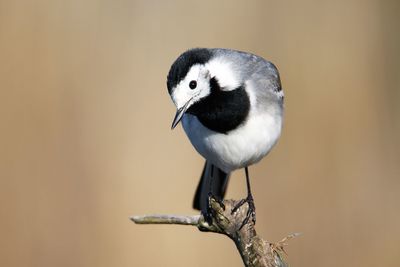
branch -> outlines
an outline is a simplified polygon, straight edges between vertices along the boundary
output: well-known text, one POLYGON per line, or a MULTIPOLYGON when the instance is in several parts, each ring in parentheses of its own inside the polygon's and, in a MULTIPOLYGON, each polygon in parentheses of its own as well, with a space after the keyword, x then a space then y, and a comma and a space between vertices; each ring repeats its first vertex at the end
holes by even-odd
POLYGON ((269 243, 256 234, 254 223, 250 219, 241 229, 242 222, 245 220, 248 208, 248 205, 242 205, 236 212, 232 214, 232 210, 239 201, 233 200, 224 200, 222 205, 212 197, 210 200, 213 222, 210 226, 201 215, 187 216, 165 215, 134 216, 129 218, 137 224, 172 224, 197 226, 200 231, 217 233, 226 235, 233 240, 239 252, 246 267, 285 267, 289 266, 283 261, 284 247, 288 244, 286 242, 299 234, 293 234, 286 237, 278 243, 269 243))
POLYGON ((131 216, 133 217, 129 218, 137 224, 171 224, 186 225, 190 225, 194 226, 198 225, 198 222, 200 218, 200 215, 187 216, 171 215, 146 215, 144 216, 131 216))

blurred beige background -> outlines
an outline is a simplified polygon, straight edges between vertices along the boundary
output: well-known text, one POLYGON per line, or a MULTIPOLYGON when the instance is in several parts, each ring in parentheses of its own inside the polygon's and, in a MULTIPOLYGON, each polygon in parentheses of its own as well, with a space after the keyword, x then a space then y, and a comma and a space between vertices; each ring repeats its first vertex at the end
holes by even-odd
MULTIPOLYGON (((290 266, 400 266, 400 260, 400 48, 400 1, 362 1, 127 1, 123 0, 21 1, 0 1, 0 266, 243 266, 233 242, 222 236, 201 233, 194 228, 178 226, 138 226, 127 220, 130 215, 148 213, 169 213, 192 214, 191 203, 203 163, 189 143, 181 128, 171 131, 170 124, 175 111, 166 89, 166 76, 173 59, 190 47, 227 47, 253 52, 271 60, 279 67, 286 96, 286 115, 283 136, 269 157, 250 169, 257 210, 257 230, 268 240, 277 241, 291 232, 303 232, 302 236, 292 241, 287 249, 290 266)), ((236 172, 229 187, 228 197, 239 198, 245 195, 244 173, 236 172)))

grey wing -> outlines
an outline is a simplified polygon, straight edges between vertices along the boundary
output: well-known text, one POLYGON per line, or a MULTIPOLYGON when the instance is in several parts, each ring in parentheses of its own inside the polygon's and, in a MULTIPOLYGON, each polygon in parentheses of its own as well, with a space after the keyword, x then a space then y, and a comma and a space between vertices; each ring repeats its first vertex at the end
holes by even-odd
POLYGON ((276 67, 271 63, 262 59, 259 64, 256 70, 250 76, 250 78, 247 82, 246 86, 249 86, 249 90, 253 90, 256 96, 256 108, 260 111, 264 112, 273 113, 281 117, 283 113, 283 108, 284 95, 282 90, 280 78, 279 73, 276 67))
POLYGON ((220 56, 226 58, 233 62, 232 66, 235 68, 235 72, 247 87, 250 87, 256 95, 257 103, 257 107, 264 109, 267 107, 274 107, 278 104, 277 110, 283 110, 283 103, 284 95, 282 90, 280 78, 278 70, 274 64, 259 56, 249 53, 235 50, 225 49, 213 49, 216 57, 220 56))
POLYGON ((274 64, 270 62, 263 59, 260 59, 259 63, 258 63, 256 68, 253 73, 249 75, 249 80, 254 83, 255 87, 259 91, 265 91, 265 92, 273 95, 277 98, 283 100, 284 95, 282 89, 280 77, 279 73, 277 69, 274 64))
POLYGON ((271 112, 275 112, 282 113, 283 109, 283 105, 284 95, 282 89, 280 77, 278 70, 274 64, 258 56, 250 54, 248 54, 244 57, 247 63, 241 63, 248 67, 243 70, 247 72, 244 75, 245 78, 244 82, 247 87, 256 95, 256 107, 260 110, 265 110, 267 109, 271 112))
MULTIPOLYGON (((270 90, 277 93, 281 91, 281 85, 279 73, 276 67, 272 62, 268 61, 261 57, 250 53, 235 50, 225 49, 214 49, 216 56, 221 56, 225 58, 229 58, 233 63, 234 61, 235 70, 243 81, 244 83, 247 81, 253 81, 258 84, 257 88, 261 90, 270 90)), ((278 94, 283 96, 282 92, 278 94)))

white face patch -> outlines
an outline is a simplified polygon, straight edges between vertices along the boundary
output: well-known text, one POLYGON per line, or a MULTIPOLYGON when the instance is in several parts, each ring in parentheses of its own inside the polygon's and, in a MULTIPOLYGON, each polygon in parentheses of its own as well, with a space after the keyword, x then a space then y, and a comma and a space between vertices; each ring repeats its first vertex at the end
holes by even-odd
POLYGON ((197 64, 191 67, 185 78, 181 81, 179 83, 173 91, 171 97, 174 103, 178 109, 182 107, 190 100, 189 106, 210 94, 209 78, 210 80, 209 72, 204 66, 197 64), (197 85, 194 89, 190 89, 189 85, 191 81, 196 81, 197 85))
POLYGON ((233 74, 235 73, 233 67, 230 62, 224 61, 221 59, 217 58, 212 60, 206 64, 206 68, 209 70, 211 77, 216 77, 221 88, 225 91, 230 91, 235 89, 241 85, 238 79, 237 75, 233 74))

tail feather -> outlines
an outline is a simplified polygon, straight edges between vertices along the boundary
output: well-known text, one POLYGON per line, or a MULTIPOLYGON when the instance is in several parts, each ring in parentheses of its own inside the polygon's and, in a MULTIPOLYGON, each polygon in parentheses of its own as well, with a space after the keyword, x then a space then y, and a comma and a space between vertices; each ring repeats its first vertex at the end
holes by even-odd
POLYGON ((203 170, 200 181, 197 187, 195 195, 193 202, 193 208, 199 210, 205 211, 207 207, 207 200, 210 189, 213 196, 223 200, 225 195, 230 174, 224 172, 214 165, 206 161, 203 170))

